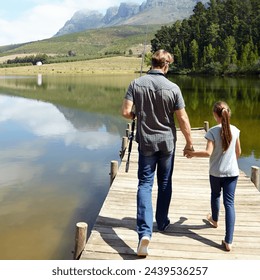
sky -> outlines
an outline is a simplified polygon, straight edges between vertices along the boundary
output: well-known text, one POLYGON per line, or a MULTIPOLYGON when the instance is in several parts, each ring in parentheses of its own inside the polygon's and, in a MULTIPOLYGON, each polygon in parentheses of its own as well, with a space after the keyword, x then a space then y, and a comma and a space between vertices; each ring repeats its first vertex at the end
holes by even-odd
POLYGON ((128 2, 140 4, 146 0, 94 0, 96 1, 88 0, 7 0, 1 1, 0 10, 0 46, 23 43, 27 42, 40 40, 49 38, 56 34, 64 25, 66 21, 70 19, 76 11, 85 9, 90 10, 96 10, 105 13, 106 9, 112 6, 118 6, 123 2, 128 2))

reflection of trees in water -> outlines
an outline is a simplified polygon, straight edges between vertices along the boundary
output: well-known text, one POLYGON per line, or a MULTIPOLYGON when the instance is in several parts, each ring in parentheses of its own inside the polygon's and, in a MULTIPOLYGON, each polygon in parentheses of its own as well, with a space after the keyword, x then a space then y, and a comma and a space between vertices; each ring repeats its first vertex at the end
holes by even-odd
POLYGON ((183 91, 183 93, 186 102, 189 102, 190 107, 194 110, 200 109, 201 105, 205 106, 204 109, 210 108, 209 112, 217 100, 224 99, 233 109, 233 114, 238 110, 239 114, 241 109, 248 109, 247 114, 251 114, 255 118, 255 112, 259 112, 260 93, 259 86, 260 88, 260 83, 259 79, 255 78, 231 78, 225 77, 221 78, 217 77, 191 77, 187 76, 185 77, 179 77, 171 79, 176 81, 183 91))
POLYGON ((179 85, 183 93, 186 104, 186 109, 189 115, 192 127, 201 126, 205 120, 209 121, 211 127, 216 124, 212 114, 212 108, 215 102, 219 100, 223 100, 227 102, 231 108, 232 114, 231 122, 237 126, 238 126, 241 131, 241 141, 243 153, 243 156, 251 156, 253 151, 256 158, 260 158, 260 144, 259 140, 260 136, 260 82, 259 78, 249 78, 242 77, 238 78, 224 77, 191 77, 187 76, 183 77, 177 77, 169 78, 179 85))
POLYGON ((103 114, 116 115, 117 117, 120 113, 121 104, 124 97, 127 85, 131 79, 127 76, 117 77, 113 76, 109 77, 101 77, 103 76, 96 77, 89 76, 85 77, 42 77, 42 86, 37 86, 37 77, 33 78, 17 78, 5 80, 0 80, 0 89, 1 89, 8 94, 18 96, 50 102, 56 105, 60 105, 72 108, 84 110, 90 112, 97 112, 103 114), (12 93, 11 89, 15 89, 12 93), (8 87, 8 92, 5 91, 7 89, 8 87))
MULTIPOLYGON (((92 127, 104 127, 107 131, 119 133, 123 136, 125 129, 125 124, 120 115, 120 110, 123 99, 132 76, 106 76, 44 77, 41 88, 36 86, 37 78, 32 78, 12 79, 0 80, 0 88, 8 89, 8 94, 20 96, 50 102, 55 105, 77 128, 92 127)), ((256 157, 260 157, 259 127, 260 123, 260 89, 260 80, 256 77, 208 77, 186 76, 174 76, 168 78, 179 85, 183 93, 187 111, 190 117, 191 125, 194 127, 202 126, 205 120, 209 121, 210 126, 215 125, 215 121, 212 115, 212 109, 213 105, 216 101, 221 99, 226 101, 232 109, 232 122, 240 128, 241 132, 241 142, 243 146, 243 154, 249 155, 253 151, 255 151, 256 157)))

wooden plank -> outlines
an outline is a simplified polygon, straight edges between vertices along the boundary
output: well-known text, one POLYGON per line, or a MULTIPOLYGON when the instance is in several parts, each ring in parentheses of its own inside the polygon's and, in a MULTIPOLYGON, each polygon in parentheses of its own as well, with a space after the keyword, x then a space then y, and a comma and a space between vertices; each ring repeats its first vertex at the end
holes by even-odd
MULTIPOLYGON (((260 194, 248 177, 241 171, 236 192, 236 223, 234 237, 233 250, 229 252, 224 251, 220 241, 224 238, 225 225, 224 208, 221 204, 219 224, 217 229, 211 227, 206 220, 206 215, 210 210, 210 192, 208 170, 209 166, 207 158, 199 158, 187 159, 181 154, 184 146, 184 138, 178 130, 178 137, 174 172, 173 177, 173 192, 169 216, 171 223, 166 233, 159 233, 155 227, 149 249, 149 255, 146 259, 150 260, 163 259, 190 259, 197 260, 206 259, 210 260, 229 259, 260 259, 260 194)), ((136 255, 137 240, 136 225, 137 164, 138 160, 137 144, 133 142, 129 172, 125 174, 125 163, 127 152, 120 165, 119 169, 97 219, 91 234, 80 259, 112 260, 121 259, 130 260, 139 259, 136 255)), ((192 130, 195 149, 201 149, 205 147, 204 130, 192 130)), ((154 209, 156 201, 157 189, 155 179, 152 197, 154 209)))

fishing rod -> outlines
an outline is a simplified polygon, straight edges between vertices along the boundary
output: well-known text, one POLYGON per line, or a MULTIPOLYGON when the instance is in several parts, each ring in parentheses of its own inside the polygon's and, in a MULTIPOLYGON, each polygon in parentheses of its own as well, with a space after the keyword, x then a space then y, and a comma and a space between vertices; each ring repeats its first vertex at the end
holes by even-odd
POLYGON ((130 161, 130 157, 132 149, 132 145, 134 137, 135 123, 135 116, 133 116, 133 118, 131 126, 131 132, 128 139, 129 139, 128 152, 128 156, 126 164, 125 171, 127 173, 129 169, 130 161))
MULTIPOLYGON (((130 161, 130 157, 132 149, 132 145, 134 138, 135 125, 136 117, 135 119, 135 114, 133 111, 133 115, 131 127, 131 132, 128 138, 129 139, 128 152, 128 159, 127 157, 125 172, 127 173, 129 169, 130 161)), ((143 65, 144 61, 146 48, 147 38, 147 26, 146 24, 146 28, 145 35, 146 33, 144 44, 144 48, 143 48, 141 64, 140 71, 140 78, 142 75, 143 69, 143 65)))

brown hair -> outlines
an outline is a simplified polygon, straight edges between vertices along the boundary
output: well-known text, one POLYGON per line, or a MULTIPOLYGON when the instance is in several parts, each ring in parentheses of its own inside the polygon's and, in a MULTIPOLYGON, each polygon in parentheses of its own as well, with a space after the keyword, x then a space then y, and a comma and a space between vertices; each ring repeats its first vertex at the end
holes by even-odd
POLYGON ((221 134, 222 144, 223 152, 225 152, 229 147, 232 139, 232 135, 230 127, 230 123, 231 111, 229 107, 226 102, 221 101, 219 101, 215 103, 213 108, 213 112, 215 112, 220 119, 221 117, 221 125, 222 123, 221 134))
POLYGON ((152 57, 152 61, 151 62, 153 67, 158 68, 163 68, 166 64, 170 64, 173 63, 173 56, 168 52, 162 49, 155 52, 152 57))

